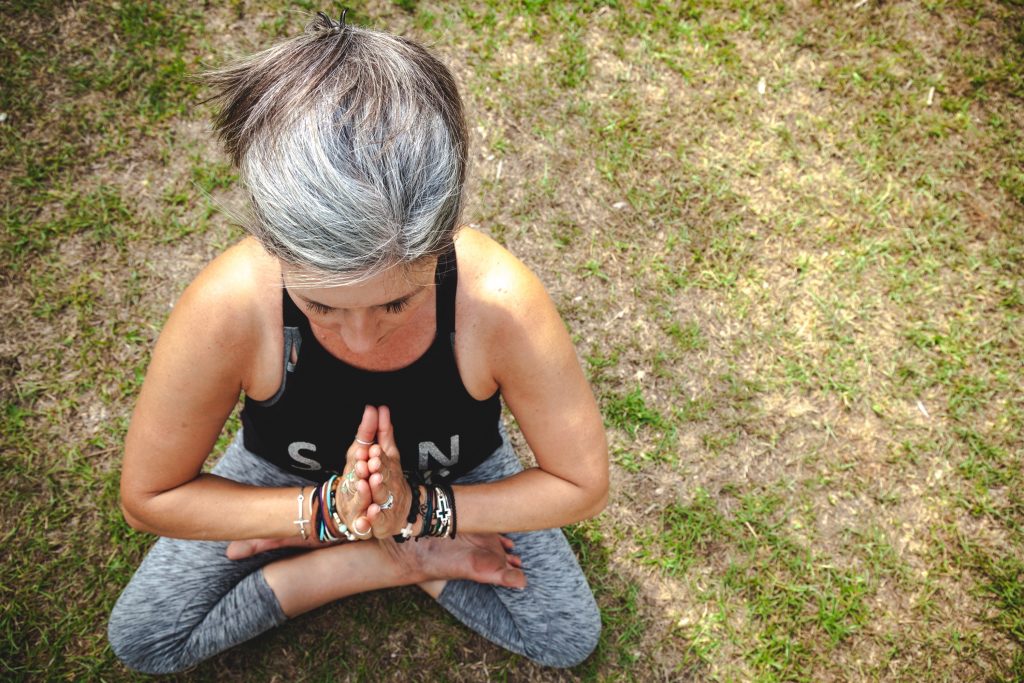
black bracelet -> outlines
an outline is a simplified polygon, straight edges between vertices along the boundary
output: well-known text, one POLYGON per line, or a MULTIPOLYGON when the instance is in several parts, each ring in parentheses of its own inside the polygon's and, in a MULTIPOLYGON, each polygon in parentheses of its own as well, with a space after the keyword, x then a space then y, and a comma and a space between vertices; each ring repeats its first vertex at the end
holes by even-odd
POLYGON ((419 509, 419 484, 415 481, 406 480, 410 487, 412 492, 412 498, 409 512, 406 519, 407 523, 407 527, 399 534, 394 535, 393 538, 397 543, 404 543, 412 534, 412 527, 414 526, 419 509))
POLYGON ((417 540, 430 535, 431 529, 432 517, 434 513, 434 503, 433 499, 435 492, 435 488, 429 485, 425 485, 425 499, 423 505, 420 509, 423 517, 423 522, 421 531, 416 537, 417 540))
POLYGON ((445 484, 441 485, 449 500, 451 520, 450 525, 450 533, 448 537, 452 539, 456 538, 457 517, 455 499, 452 486, 445 484))
POLYGON ((451 538, 453 517, 452 498, 451 487, 441 484, 438 487, 438 502, 439 506, 437 516, 438 522, 434 530, 433 535, 446 538, 451 538))

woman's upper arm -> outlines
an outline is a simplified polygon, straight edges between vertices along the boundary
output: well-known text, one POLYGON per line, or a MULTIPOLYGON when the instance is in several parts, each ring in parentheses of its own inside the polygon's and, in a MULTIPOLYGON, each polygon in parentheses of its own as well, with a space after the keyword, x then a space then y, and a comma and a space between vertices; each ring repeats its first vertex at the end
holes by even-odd
POLYGON ((498 277, 507 280, 494 290, 502 291, 501 299, 492 306, 495 354, 494 375, 504 398, 535 455, 541 469, 604 499, 608 484, 608 460, 606 439, 602 419, 590 387, 583 373, 565 325, 540 281, 524 266, 515 259, 498 277))
POLYGON ((126 440, 121 486, 123 505, 129 513, 145 499, 186 483, 198 475, 239 396, 243 384, 244 368, 250 363, 252 351, 252 307, 246 304, 244 291, 232 293, 223 281, 223 268, 215 262, 190 285, 175 306, 158 339, 131 421, 126 440))

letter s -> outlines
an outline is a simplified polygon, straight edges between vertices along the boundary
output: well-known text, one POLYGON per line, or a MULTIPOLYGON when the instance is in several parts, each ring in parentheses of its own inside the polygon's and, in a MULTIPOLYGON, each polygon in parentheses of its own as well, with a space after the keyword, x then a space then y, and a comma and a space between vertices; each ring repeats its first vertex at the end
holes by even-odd
POLYGON ((288 450, 289 455, 294 462, 297 469, 312 471, 320 470, 321 466, 319 462, 301 455, 300 450, 305 449, 311 452, 316 452, 316 445, 308 442, 294 442, 289 445, 288 450))

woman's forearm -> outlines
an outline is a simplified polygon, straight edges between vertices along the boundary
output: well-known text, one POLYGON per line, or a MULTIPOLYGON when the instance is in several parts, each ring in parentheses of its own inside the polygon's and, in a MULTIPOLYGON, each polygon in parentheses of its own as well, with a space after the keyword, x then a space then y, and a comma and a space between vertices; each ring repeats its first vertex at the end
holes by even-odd
MULTIPOLYGON (((297 519, 309 519, 310 500, 313 490, 312 486, 305 487, 300 516, 298 500, 300 487, 268 488, 245 485, 210 474, 202 474, 195 479, 173 489, 151 494, 122 491, 122 506, 126 519, 133 528, 162 536, 198 540, 234 540, 258 538, 282 538, 301 534, 297 519)), ((311 524, 305 524, 307 534, 311 532, 311 524)))
POLYGON ((539 469, 531 468, 501 481, 455 486, 458 531, 471 533, 529 531, 560 527, 593 517, 606 507, 608 496, 607 483, 601 482, 587 487, 576 484, 539 469))

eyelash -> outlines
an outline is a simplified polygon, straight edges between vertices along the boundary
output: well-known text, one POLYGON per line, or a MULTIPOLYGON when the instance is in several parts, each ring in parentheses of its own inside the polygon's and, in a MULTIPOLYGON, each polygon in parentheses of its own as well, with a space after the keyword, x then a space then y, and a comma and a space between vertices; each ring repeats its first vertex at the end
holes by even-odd
MULTIPOLYGON (((384 305, 385 311, 390 314, 396 314, 405 310, 409 304, 408 298, 388 303, 384 305)), ((335 309, 316 302, 306 302, 307 307, 310 312, 322 315, 326 315, 335 309)))
POLYGON ((396 314, 401 312, 406 309, 409 304, 409 299, 402 299, 397 301, 387 303, 384 307, 386 312, 392 314, 396 314))
POLYGON ((307 307, 310 311, 314 313, 323 315, 328 313, 332 310, 332 308, 317 302, 306 302, 307 307))

